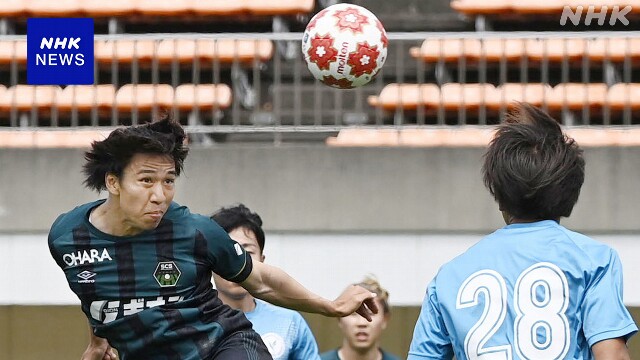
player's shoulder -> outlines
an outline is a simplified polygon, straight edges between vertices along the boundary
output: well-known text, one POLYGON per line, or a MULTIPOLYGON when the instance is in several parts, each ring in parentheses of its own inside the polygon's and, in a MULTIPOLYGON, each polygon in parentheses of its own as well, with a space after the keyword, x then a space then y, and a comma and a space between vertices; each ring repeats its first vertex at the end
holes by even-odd
POLYGON ((210 217, 200 214, 191 212, 189 208, 181 205, 175 202, 172 202, 165 216, 166 219, 172 221, 175 226, 184 225, 191 229, 192 228, 201 233, 207 237, 214 236, 226 235, 226 232, 214 221, 210 217))
POLYGON ((70 232, 74 229, 83 224, 89 210, 97 206, 106 200, 102 199, 77 206, 71 210, 58 216, 52 225, 49 232, 49 241, 50 243, 70 232))
POLYGON ((608 262, 611 256, 617 256, 616 251, 608 245, 578 232, 570 230, 560 225, 557 227, 575 247, 582 252, 585 257, 598 262, 603 261, 608 262))
POLYGON ((333 349, 333 350, 328 351, 320 354, 320 359, 323 360, 339 360, 338 350, 337 349, 333 349))
POLYGON ((277 306, 261 300, 256 299, 256 311, 262 314, 272 316, 279 319, 288 319, 294 321, 302 320, 303 318, 298 312, 293 310, 277 306))
POLYGON ((382 353, 382 360, 400 360, 400 358, 390 353, 385 351, 386 350, 381 349, 382 353))

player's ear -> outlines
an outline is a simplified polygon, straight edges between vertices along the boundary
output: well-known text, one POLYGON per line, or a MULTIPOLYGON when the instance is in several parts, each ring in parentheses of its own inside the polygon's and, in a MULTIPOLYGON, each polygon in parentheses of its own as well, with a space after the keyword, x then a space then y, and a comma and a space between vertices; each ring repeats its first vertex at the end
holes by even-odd
POLYGON ((263 262, 264 262, 266 258, 264 254, 261 254, 260 257, 260 261, 263 262))
POLYGON ((111 173, 107 173, 105 176, 105 184, 108 192, 113 195, 119 195, 120 191, 120 186, 119 179, 115 174, 111 173))

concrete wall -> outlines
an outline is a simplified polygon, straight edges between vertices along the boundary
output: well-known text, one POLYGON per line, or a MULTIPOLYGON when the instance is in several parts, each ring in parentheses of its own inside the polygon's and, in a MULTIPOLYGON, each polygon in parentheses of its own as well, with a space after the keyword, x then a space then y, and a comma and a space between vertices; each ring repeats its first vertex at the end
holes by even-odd
MULTIPOLYGON (((192 149, 183 178, 179 180, 176 200, 198 212, 209 213, 220 206, 242 201, 262 214, 267 230, 314 232, 379 232, 398 231, 421 232, 444 231, 485 233, 502 225, 496 206, 481 181, 482 148, 333 148, 309 146, 232 146, 192 149)), ((96 199, 98 195, 82 188, 82 149, 0 149, 0 232, 46 231, 57 215, 80 203, 96 199)), ((614 233, 623 231, 640 232, 638 217, 640 198, 640 148, 586 148, 587 176, 580 200, 572 217, 564 223, 579 231, 614 233)))

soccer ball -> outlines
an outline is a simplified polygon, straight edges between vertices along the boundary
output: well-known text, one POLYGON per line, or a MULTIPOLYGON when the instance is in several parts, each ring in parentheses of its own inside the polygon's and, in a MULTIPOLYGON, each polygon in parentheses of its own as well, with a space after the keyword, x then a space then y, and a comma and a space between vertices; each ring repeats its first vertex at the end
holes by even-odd
POLYGON ((376 16, 366 9, 356 5, 342 3, 327 7, 314 16, 308 24, 303 35, 302 50, 306 62, 310 71, 314 77, 329 86, 344 89, 348 89, 364 85, 373 79, 383 65, 386 59, 388 42, 386 33, 381 23, 376 16))

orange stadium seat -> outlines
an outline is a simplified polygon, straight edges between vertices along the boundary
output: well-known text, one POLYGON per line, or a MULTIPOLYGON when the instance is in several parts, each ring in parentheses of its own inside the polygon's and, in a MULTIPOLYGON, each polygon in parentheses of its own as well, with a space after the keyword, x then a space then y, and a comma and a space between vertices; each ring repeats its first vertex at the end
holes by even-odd
POLYGON ((76 17, 82 15, 81 3, 86 0, 57 0, 53 1, 49 0, 25 0, 26 6, 26 10, 30 16, 37 17, 76 17))
POLYGON ((551 94, 548 98, 547 104, 550 110, 559 110, 565 108, 572 110, 579 110, 586 106, 593 108, 601 108, 607 102, 607 85, 600 83, 562 83, 555 86, 551 94))
POLYGON ((600 38, 592 39, 588 44, 588 51, 590 59, 594 61, 599 61, 608 60, 616 62, 623 62, 627 57, 633 60, 640 58, 640 38, 611 38, 600 38))
POLYGON ((56 101, 60 97, 62 89, 58 86, 43 86, 21 85, 17 85, 7 89, 0 98, 0 110, 8 111, 14 108, 20 111, 28 111, 33 108, 40 109, 51 108, 56 101))
POLYGON ((26 15, 26 5, 24 0, 2 0, 2 6, 0 6, 0 17, 11 17, 22 16, 26 15))
POLYGON ((510 12, 511 8, 511 0, 452 0, 450 4, 453 9, 459 12, 469 15, 478 15, 501 14, 510 12))
POLYGON ((511 108, 517 102, 526 102, 535 106, 543 106, 551 95, 553 90, 552 87, 547 84, 535 83, 529 83, 525 84, 521 83, 509 83, 498 86, 496 89, 487 100, 487 105, 489 109, 497 110, 511 108))
POLYGON ((135 60, 141 63, 150 63, 157 54, 157 47, 158 42, 153 40, 108 40, 106 41, 99 41, 95 43, 94 50, 95 58, 97 62, 102 64, 106 63, 109 64, 116 60, 120 63, 131 63, 135 60))
POLYGON ((13 63, 14 59, 18 64, 26 64, 27 60, 27 45, 26 40, 18 40, 14 41, 8 40, 2 40, 0 43, 0 65, 13 63))
POLYGON ((546 39, 532 39, 527 42, 527 54, 530 60, 535 61, 541 61, 546 58, 548 61, 557 62, 562 61, 566 59, 570 61, 578 60, 585 56, 588 56, 587 47, 587 39, 579 38, 550 38, 546 39))
POLYGON ((80 112, 86 112, 90 111, 94 108, 101 110, 106 110, 111 108, 114 104, 116 91, 113 85, 75 85, 71 86, 67 86, 62 92, 57 101, 57 105, 60 111, 71 111, 75 108, 80 112))
POLYGON ((275 1, 253 0, 242 0, 245 9, 252 15, 294 15, 302 13, 309 13, 313 11, 315 4, 315 0, 283 0, 275 1))
POLYGON ((237 15, 242 14, 243 10, 243 6, 242 1, 216 0, 199 0, 193 2, 190 6, 190 10, 195 12, 196 15, 203 16, 237 15))
POLYGON ((510 61, 520 59, 525 53, 525 46, 526 40, 522 39, 510 39, 488 38, 486 39, 428 39, 424 41, 420 47, 415 47, 410 49, 411 55, 415 58, 421 58, 426 62, 437 62, 441 60, 447 62, 458 62, 460 57, 464 57, 468 60, 473 61, 478 61, 483 59, 492 62, 500 61, 503 57, 510 61))
POLYGON ((484 104, 486 104, 487 99, 495 96, 495 87, 490 84, 469 84, 449 83, 443 85, 441 88, 441 97, 440 101, 445 110, 452 110, 462 107, 468 110, 474 110, 479 108, 484 104))
POLYGON ((567 2, 566 0, 518 0, 511 2, 511 8, 515 13, 526 14, 557 14, 559 17, 564 7, 567 2))
POLYGON ((136 109, 144 112, 149 111, 155 108, 169 108, 173 105, 174 99, 174 90, 170 85, 164 84, 155 85, 151 84, 128 84, 121 87, 116 94, 116 103, 118 110, 127 112, 136 109))
POLYGON ((630 84, 622 83, 618 83, 609 88, 607 95, 607 103, 612 110, 622 110, 626 108, 635 109, 640 109, 640 84, 636 83, 630 84))
POLYGON ((179 16, 186 15, 189 13, 193 0, 131 0, 135 5, 135 10, 143 15, 156 16, 179 16))
POLYGON ((133 14, 136 9, 136 3, 130 0, 110 0, 106 1, 102 0, 80 0, 80 10, 90 17, 113 17, 133 14))
POLYGON ((231 105, 232 95, 230 87, 225 84, 204 84, 198 85, 188 84, 184 84, 177 87, 175 91, 175 104, 178 109, 183 110, 189 110, 194 108, 205 109, 218 108, 223 109, 227 108, 231 105))
POLYGON ((440 91, 437 85, 433 84, 394 84, 387 84, 378 96, 369 96, 368 101, 371 106, 379 107, 391 111, 400 108, 410 110, 415 110, 421 105, 431 104, 439 102, 440 95, 440 91))
POLYGON ((222 63, 232 63, 236 58, 238 62, 249 63, 256 59, 263 62, 272 59, 274 48, 272 42, 268 40, 240 40, 222 39, 218 40, 210 39, 186 40, 182 39, 175 40, 163 40, 158 47, 158 57, 161 63, 172 62, 174 59, 180 63, 192 63, 195 57, 201 61, 211 61, 216 59, 222 63))

